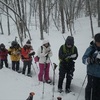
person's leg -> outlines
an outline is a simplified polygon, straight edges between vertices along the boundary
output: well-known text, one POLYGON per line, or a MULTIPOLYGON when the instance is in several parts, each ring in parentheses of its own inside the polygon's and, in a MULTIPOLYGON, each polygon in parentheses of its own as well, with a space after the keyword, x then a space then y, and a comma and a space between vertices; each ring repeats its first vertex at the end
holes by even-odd
POLYGON ((4 68, 3 67, 3 60, 0 60, 0 69, 4 68))
POLYGON ((19 61, 16 61, 16 71, 18 72, 19 71, 19 67, 20 63, 19 61))
POLYGON ((5 65, 8 69, 8 60, 6 59, 4 61, 5 63, 5 65))
POLYGON ((65 88, 67 93, 67 89, 69 92, 70 88, 71 82, 73 78, 73 74, 75 69, 74 70, 74 66, 72 66, 68 69, 67 69, 66 82, 66 87, 65 88))
POLYGON ((38 77, 39 81, 43 81, 44 68, 44 64, 39 63, 39 72, 38 77))
POLYGON ((27 62, 28 68, 27 76, 28 75, 32 74, 31 73, 31 65, 32 61, 29 61, 27 62))
POLYGON ((93 80, 93 89, 92 96, 92 100, 100 100, 100 78, 94 77, 93 80))
POLYGON ((16 71, 15 70, 15 61, 12 61, 12 70, 16 71))
POLYGON ((27 63, 26 61, 23 61, 23 67, 22 74, 25 74, 27 63))
POLYGON ((61 89, 63 89, 62 84, 63 86, 63 81, 65 77, 66 71, 64 69, 60 69, 59 71, 59 75, 58 86, 58 90, 61 89))
POLYGON ((87 75, 87 84, 85 90, 85 100, 91 100, 92 94, 92 89, 93 91, 92 87, 93 81, 93 77, 89 75, 87 75))
POLYGON ((47 65, 46 63, 46 69, 44 69, 45 71, 45 73, 44 77, 46 81, 50 80, 49 74, 50 64, 49 62, 47 65))

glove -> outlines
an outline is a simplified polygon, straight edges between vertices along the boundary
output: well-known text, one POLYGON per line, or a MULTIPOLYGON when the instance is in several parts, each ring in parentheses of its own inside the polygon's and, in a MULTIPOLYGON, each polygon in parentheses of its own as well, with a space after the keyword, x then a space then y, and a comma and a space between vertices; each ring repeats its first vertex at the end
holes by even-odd
POLYGON ((95 63, 100 64, 100 52, 98 52, 95 58, 95 63))
POLYGON ((100 64, 100 59, 96 58, 95 61, 96 64, 100 64))
POLYGON ((48 58, 48 54, 44 57, 48 58))
POLYGON ((65 55, 65 59, 71 58, 71 54, 70 53, 65 55))
POLYGON ((88 63, 86 64, 93 64, 95 60, 92 56, 91 58, 89 57, 88 57, 86 62, 88 63))
POLYGON ((100 53, 99 51, 96 57, 96 58, 100 59, 100 53))
POLYGON ((20 53, 20 51, 16 52, 17 55, 21 54, 20 53))
POLYGON ((35 54, 35 52, 31 52, 30 54, 29 52, 29 56, 34 56, 35 54))
POLYGON ((73 54, 69 57, 71 58, 75 58, 76 56, 76 54, 73 54))
POLYGON ((12 52, 13 55, 17 55, 17 52, 15 51, 12 52))

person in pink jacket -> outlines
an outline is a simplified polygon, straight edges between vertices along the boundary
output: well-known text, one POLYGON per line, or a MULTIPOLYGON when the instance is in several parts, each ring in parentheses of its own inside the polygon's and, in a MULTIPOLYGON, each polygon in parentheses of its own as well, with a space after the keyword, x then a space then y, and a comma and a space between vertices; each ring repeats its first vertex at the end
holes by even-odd
POLYGON ((39 70, 40 68, 38 76, 39 81, 42 81, 47 83, 51 83, 51 80, 49 76, 50 62, 50 57, 52 56, 52 52, 50 46, 50 44, 48 40, 44 40, 42 44, 43 45, 39 47, 41 48, 39 48, 37 54, 39 58, 39 70))

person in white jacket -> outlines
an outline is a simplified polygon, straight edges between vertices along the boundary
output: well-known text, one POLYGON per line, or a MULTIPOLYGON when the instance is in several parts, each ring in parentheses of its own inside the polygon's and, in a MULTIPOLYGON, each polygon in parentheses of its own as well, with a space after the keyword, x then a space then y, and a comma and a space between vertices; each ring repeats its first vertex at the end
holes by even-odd
POLYGON ((49 76, 50 62, 50 57, 52 56, 52 52, 50 46, 50 44, 48 40, 44 40, 41 47, 39 48, 37 54, 39 58, 39 70, 40 68, 38 76, 39 81, 42 81, 47 83, 51 83, 51 80, 49 76))

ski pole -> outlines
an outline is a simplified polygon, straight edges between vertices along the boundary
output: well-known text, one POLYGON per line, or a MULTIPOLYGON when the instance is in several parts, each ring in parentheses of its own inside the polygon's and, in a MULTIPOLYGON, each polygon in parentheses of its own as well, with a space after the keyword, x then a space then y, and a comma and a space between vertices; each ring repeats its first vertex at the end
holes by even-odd
POLYGON ((33 96, 36 94, 34 92, 30 92, 29 95, 29 97, 25 100, 33 100, 33 96))
POLYGON ((53 92, 52 96, 52 100, 54 100, 54 96, 55 86, 55 70, 57 66, 54 62, 53 65, 54 63, 53 74, 53 89, 52 90, 53 92))
POLYGON ((43 76, 43 85, 42 96, 42 100, 44 97, 44 90, 45 80, 44 76, 45 78, 45 74, 46 66, 46 61, 44 64, 43 76))
POLYGON ((88 75, 86 75, 81 88, 78 96, 76 100, 78 100, 82 90, 86 80, 87 76, 88 75))
POLYGON ((33 69, 35 73, 36 75, 36 73, 33 63, 31 63, 33 69))

